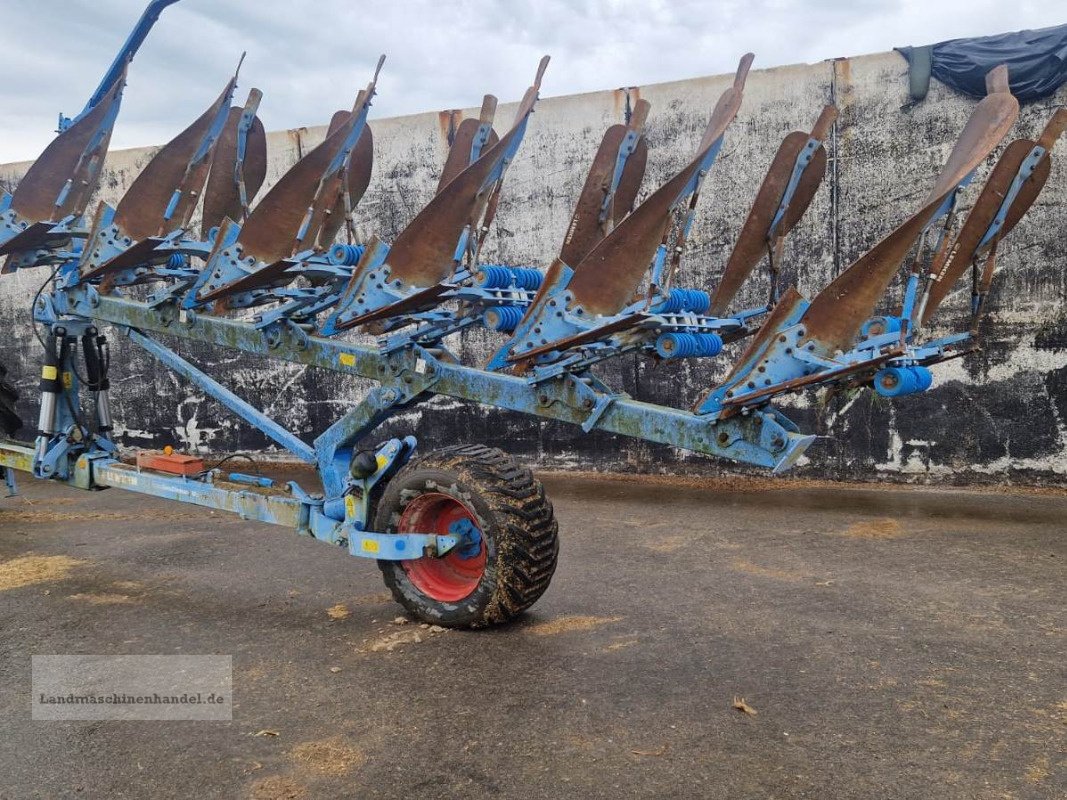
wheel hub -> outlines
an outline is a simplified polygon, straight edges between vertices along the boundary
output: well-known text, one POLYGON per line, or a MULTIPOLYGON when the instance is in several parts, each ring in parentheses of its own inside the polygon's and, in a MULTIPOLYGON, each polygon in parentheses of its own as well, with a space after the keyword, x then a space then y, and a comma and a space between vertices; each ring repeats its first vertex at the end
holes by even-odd
POLYGON ((459 542, 453 550, 459 558, 466 560, 475 558, 481 553, 482 536, 479 530, 470 519, 463 518, 449 525, 449 533, 459 538, 459 542))
POLYGON ((457 602, 467 597, 477 589, 484 574, 487 558, 486 542, 475 521, 475 515, 463 502, 449 495, 438 492, 429 492, 412 499, 403 510, 396 529, 400 533, 424 533, 461 536, 461 542, 443 557, 433 559, 427 557, 400 562, 409 579, 416 589, 435 600, 447 602, 457 602))

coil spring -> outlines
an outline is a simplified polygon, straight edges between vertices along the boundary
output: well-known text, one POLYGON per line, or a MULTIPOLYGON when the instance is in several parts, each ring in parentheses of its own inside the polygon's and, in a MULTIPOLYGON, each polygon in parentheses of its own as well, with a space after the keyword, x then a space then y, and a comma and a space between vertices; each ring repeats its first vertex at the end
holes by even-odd
POLYGON ((365 250, 365 246, 346 244, 336 244, 330 250, 328 256, 330 264, 337 266, 355 266, 361 259, 365 250))
POLYGON ((721 351, 723 346, 723 340, 719 335, 711 333, 667 333, 659 336, 655 345, 657 353, 664 359, 668 359, 692 357, 713 357, 721 351))
POLYGON ((862 338, 866 338, 891 333, 898 333, 901 329, 901 321, 898 317, 884 316, 876 316, 864 322, 861 328, 860 334, 862 338))
POLYGON ((483 315, 483 324, 489 329, 503 333, 512 333, 521 320, 525 312, 523 307, 512 305, 505 305, 487 309, 483 315))
POLYGON ((166 265, 167 268, 176 270, 186 267, 188 263, 186 258, 183 254, 175 253, 169 256, 166 265))
POLYGON ((520 288, 530 291, 535 291, 540 288, 543 278, 542 273, 535 268, 523 267, 515 268, 498 265, 483 265, 475 276, 475 282, 483 288, 490 289, 520 288))
POLYGON ((670 290, 669 296, 663 301, 652 309, 654 313, 671 313, 690 312, 698 314, 705 314, 710 307, 710 296, 707 292, 697 289, 675 288, 670 290))
POLYGON ((876 392, 880 395, 886 397, 896 397, 924 392, 932 386, 933 378, 932 372, 928 368, 920 366, 890 367, 879 370, 875 375, 873 385, 876 392))

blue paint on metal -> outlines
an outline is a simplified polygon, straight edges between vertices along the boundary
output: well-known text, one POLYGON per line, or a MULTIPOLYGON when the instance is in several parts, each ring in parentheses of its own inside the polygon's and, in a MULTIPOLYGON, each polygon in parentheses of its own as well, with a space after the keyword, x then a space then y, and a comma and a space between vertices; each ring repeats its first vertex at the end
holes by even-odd
POLYGON ((608 222, 609 216, 612 212, 616 193, 621 182, 625 167, 641 138, 641 134, 637 131, 629 129, 620 144, 615 163, 610 184, 606 189, 598 216, 598 222, 602 225, 608 222))
POLYGON ((63 114, 59 115, 59 132, 64 131, 96 107, 136 54, 165 8, 180 0, 151 0, 144 12, 81 113, 73 120, 66 118, 63 114))
POLYGON ((992 222, 980 242, 979 247, 984 247, 997 235, 1002 228, 1009 211, 1024 183, 1028 180, 1039 163, 1047 152, 1042 146, 1035 146, 1023 161, 1006 194, 992 222))
MULTIPOLYGON (((64 313, 79 315, 145 331, 168 332, 185 338, 376 380, 399 394, 411 388, 581 425, 590 417, 590 408, 565 385, 554 382, 534 384, 525 378, 436 359, 422 348, 385 355, 381 350, 316 336, 299 339, 285 331, 274 346, 252 322, 190 313, 175 321, 172 313, 119 297, 98 295, 91 287, 78 287, 62 292, 64 313)), ((593 427, 773 469, 810 444, 811 439, 775 426, 784 433, 781 446, 768 450, 760 445, 750 418, 715 422, 702 414, 620 398, 610 404, 593 427)))
POLYGON ((359 263, 366 249, 365 247, 359 245, 345 244, 336 244, 330 250, 328 256, 330 264, 341 266, 352 267, 359 263))
POLYGON ((794 196, 803 172, 807 168, 815 154, 822 145, 821 141, 810 137, 801 152, 796 157, 789 181, 768 230, 767 240, 772 242, 775 237, 778 227, 788 210, 794 196))
POLYGON ((933 380, 932 372, 924 366, 911 366, 909 367, 890 367, 878 371, 873 378, 873 387, 878 394, 885 397, 898 397, 923 392, 931 387, 933 380))
POLYGON ((14 497, 18 495, 15 473, 14 469, 4 467, 0 467, 0 471, 4 480, 7 491, 7 497, 14 497))
POLYGON ((543 281, 543 274, 535 268, 527 267, 509 267, 501 265, 481 265, 474 274, 474 281, 475 285, 485 289, 496 289, 517 288, 532 291, 539 289, 543 281))
POLYGON ((672 314, 686 311, 701 315, 707 314, 711 301, 709 293, 703 290, 686 288, 671 288, 668 297, 652 307, 651 312, 659 314, 672 314))
POLYGON ((667 359, 699 357, 714 357, 722 351, 723 341, 719 335, 712 333, 664 333, 657 338, 655 344, 655 350, 660 357, 667 359))
POLYGON ((144 349, 172 370, 184 376, 234 413, 257 428, 280 445, 304 461, 310 463, 316 463, 315 450, 254 407, 169 349, 137 330, 130 328, 126 332, 130 340, 144 349))
POLYGON ((449 534, 457 539, 456 554, 460 559, 467 560, 475 558, 481 554, 482 538, 481 532, 470 519, 461 519, 452 523, 449 527, 449 534))
POLYGON ((454 549, 460 541, 457 536, 410 533, 390 533, 356 532, 349 537, 349 552, 352 556, 390 561, 412 560, 424 557, 440 557, 454 549))
POLYGON ((485 327, 497 332, 509 333, 513 332, 521 320, 525 312, 523 307, 516 305, 508 305, 487 309, 483 314, 483 323, 485 327))
POLYGON ((264 488, 272 488, 274 485, 274 481, 268 477, 256 475, 251 475, 243 473, 232 472, 228 474, 228 480, 239 483, 243 483, 264 488))
POLYGON ((887 333, 898 333, 902 328, 902 318, 893 316, 878 316, 865 321, 861 327, 860 335, 861 339, 867 339, 879 335, 887 333))

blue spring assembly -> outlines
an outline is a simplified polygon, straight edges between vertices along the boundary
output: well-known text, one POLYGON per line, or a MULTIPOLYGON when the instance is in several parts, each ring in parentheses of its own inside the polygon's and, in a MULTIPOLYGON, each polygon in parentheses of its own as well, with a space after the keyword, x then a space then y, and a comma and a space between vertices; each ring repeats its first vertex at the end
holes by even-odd
POLYGON ((492 307, 484 312, 482 321, 485 327, 498 332, 507 333, 513 332, 525 313, 525 309, 521 306, 509 305, 492 307))
POLYGON ((188 264, 186 257, 180 253, 174 253, 169 256, 166 264, 166 268, 176 270, 185 268, 188 264))
POLYGON ((902 321, 899 317, 887 316, 877 316, 865 321, 861 327, 860 334, 862 338, 868 338, 875 336, 891 333, 900 333, 902 321))
POLYGON ((710 307, 710 295, 706 292, 698 289, 680 288, 675 288, 670 290, 668 297, 659 304, 652 308, 653 313, 673 313, 690 312, 702 315, 706 313, 710 307))
POLYGON ((365 246, 346 244, 336 244, 330 250, 328 255, 329 263, 336 266, 355 266, 361 259, 365 250, 365 246))
POLYGON ((931 387, 933 380, 932 372, 928 368, 920 366, 909 367, 890 367, 879 370, 874 376, 873 387, 878 394, 885 397, 897 397, 924 392, 931 387))
POLYGON ((475 277, 476 284, 485 289, 498 289, 517 288, 535 292, 540 287, 544 277, 541 272, 535 268, 525 267, 515 268, 498 265, 482 265, 475 277))
POLYGON ((718 355, 723 346, 723 340, 719 335, 711 333, 666 333, 659 336, 655 346, 657 354, 664 359, 668 359, 692 357, 712 357, 718 355))

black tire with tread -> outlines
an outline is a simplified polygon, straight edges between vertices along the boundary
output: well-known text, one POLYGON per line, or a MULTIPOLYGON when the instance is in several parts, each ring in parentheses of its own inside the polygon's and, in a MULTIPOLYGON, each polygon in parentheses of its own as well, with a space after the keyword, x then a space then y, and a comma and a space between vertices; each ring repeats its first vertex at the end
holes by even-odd
POLYGON ((551 503, 530 470, 501 450, 481 445, 461 445, 438 450, 412 460, 388 483, 376 508, 375 530, 394 532, 404 507, 421 493, 438 492, 454 496, 474 512, 487 546, 487 567, 477 588, 464 599, 454 603, 429 598, 413 585, 400 562, 378 561, 386 583, 396 600, 421 621, 448 627, 479 627, 506 622, 532 606, 548 588, 558 559, 558 528, 551 503))
POLYGON ((12 436, 21 428, 23 423, 16 410, 16 405, 19 396, 17 390, 6 378, 7 370, 0 363, 0 435, 7 436, 12 436))

